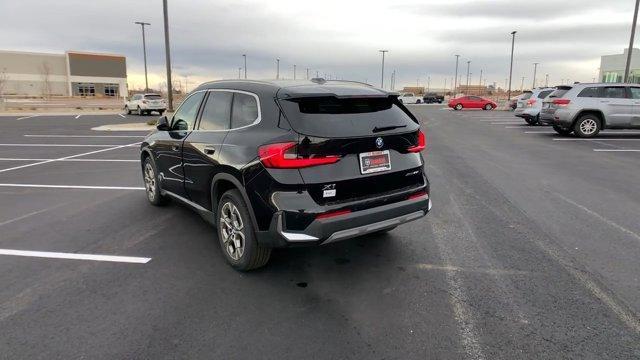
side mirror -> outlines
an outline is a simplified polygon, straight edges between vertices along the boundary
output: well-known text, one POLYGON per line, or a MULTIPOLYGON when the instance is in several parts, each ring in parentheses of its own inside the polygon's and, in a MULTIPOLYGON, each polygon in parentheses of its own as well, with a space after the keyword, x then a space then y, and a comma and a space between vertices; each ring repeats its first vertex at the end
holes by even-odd
POLYGON ((156 126, 158 130, 162 131, 166 131, 170 130, 170 127, 169 122, 167 116, 161 116, 158 120, 156 126))

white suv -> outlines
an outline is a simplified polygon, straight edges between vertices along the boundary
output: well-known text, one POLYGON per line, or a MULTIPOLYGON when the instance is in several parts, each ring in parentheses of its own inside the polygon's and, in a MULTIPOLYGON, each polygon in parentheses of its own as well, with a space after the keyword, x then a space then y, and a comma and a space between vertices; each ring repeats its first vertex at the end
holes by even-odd
POLYGON ((142 115, 146 113, 150 114, 153 111, 157 111, 161 115, 166 111, 167 103, 162 97, 161 95, 152 93, 146 94, 136 94, 131 97, 125 104, 124 109, 128 115, 134 112, 139 115, 142 115))
POLYGON ((413 93, 401 93, 398 99, 401 103, 408 104, 420 104, 422 101, 422 99, 418 97, 413 93))
POLYGON ((517 117, 523 118, 529 125, 538 125, 540 122, 540 114, 542 107, 543 100, 553 92, 556 88, 535 88, 533 91, 524 93, 517 101, 517 105, 514 114, 517 117))

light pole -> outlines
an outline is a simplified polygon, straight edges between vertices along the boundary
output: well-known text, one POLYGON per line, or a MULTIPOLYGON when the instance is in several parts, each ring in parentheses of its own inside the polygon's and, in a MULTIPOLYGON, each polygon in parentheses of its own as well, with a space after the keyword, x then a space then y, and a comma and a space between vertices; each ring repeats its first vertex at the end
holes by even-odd
POLYGON ((482 91, 481 89, 482 87, 482 79, 483 71, 481 68, 480 72, 479 83, 480 87, 479 88, 479 93, 483 92, 482 91))
POLYGON ((431 91, 430 90, 430 76, 428 76, 427 79, 427 92, 431 91))
POLYGON ((523 89, 524 85, 524 82, 525 78, 523 75, 521 85, 521 92, 523 92, 524 88, 523 89))
POLYGON ((380 50, 378 51, 382 53, 382 59, 381 76, 381 88, 384 89, 384 68, 385 54, 389 51, 387 50, 380 50))
POLYGON ((510 99, 511 91, 512 78, 513 58, 514 53, 515 35, 518 31, 511 31, 512 39, 511 55, 510 66, 509 78, 508 87, 508 94, 507 101, 511 100, 510 99))
POLYGON ((469 84, 470 70, 470 66, 471 60, 467 61, 467 76, 466 87, 466 91, 469 91, 469 84))
POLYGON ((631 61, 634 42, 634 38, 638 13, 639 6, 640 4, 640 0, 636 0, 635 8, 634 13, 632 27, 631 31, 629 47, 626 62, 624 77, 624 83, 627 83, 629 75, 630 69, 630 63, 631 61))
POLYGON ((148 92, 148 87, 147 66, 146 46, 145 31, 145 25, 151 25, 150 23, 140 22, 135 22, 135 24, 137 24, 141 25, 142 34, 143 46, 144 65, 145 73, 145 92, 148 92))
POLYGON ((241 75, 242 67, 238 67, 238 79, 241 79, 241 75))
POLYGON ((279 71, 280 59, 278 58, 276 59, 277 67, 276 79, 279 79, 279 71))
POLYGON ((453 95, 455 96, 457 86, 458 74, 458 69, 459 59, 460 55, 455 55, 456 59, 455 75, 454 79, 453 95))
POLYGON ((247 79, 247 58, 246 54, 241 55, 243 56, 244 64, 244 79, 247 79))
POLYGON ((443 99, 446 95, 447 83, 447 80, 445 76, 444 80, 443 95, 443 99))
POLYGON ((535 64, 534 62, 534 67, 533 80, 532 91, 536 86, 536 79, 537 69, 537 65, 540 64, 536 62, 535 64))
POLYGON ((548 87, 549 74, 545 74, 545 87, 548 87))
POLYGON ((293 68, 293 79, 296 80, 296 71, 297 67, 294 63, 293 68))
POLYGON ((306 68, 306 80, 309 80, 309 68, 306 68))
POLYGON ((170 48, 169 32, 168 23, 168 9, 167 0, 163 0, 163 13, 164 21, 165 43, 165 57, 167 76, 167 90, 168 106, 167 111, 172 113, 173 109, 173 95, 172 88, 171 71, 170 48))

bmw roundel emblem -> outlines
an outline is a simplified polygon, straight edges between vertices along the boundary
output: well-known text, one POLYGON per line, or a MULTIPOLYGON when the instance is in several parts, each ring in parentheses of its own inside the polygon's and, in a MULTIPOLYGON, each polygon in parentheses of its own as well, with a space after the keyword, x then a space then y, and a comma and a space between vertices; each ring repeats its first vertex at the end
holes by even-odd
POLYGON ((384 146, 383 138, 379 137, 375 140, 376 147, 380 149, 384 146))

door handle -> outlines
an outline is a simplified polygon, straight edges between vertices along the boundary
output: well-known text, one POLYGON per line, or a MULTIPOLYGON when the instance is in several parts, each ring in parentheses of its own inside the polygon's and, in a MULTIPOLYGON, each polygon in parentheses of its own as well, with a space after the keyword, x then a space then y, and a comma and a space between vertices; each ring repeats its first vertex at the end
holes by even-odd
POLYGON ((211 147, 204 147, 204 150, 205 154, 209 155, 213 155, 215 152, 215 148, 211 147))
POLYGON ((178 145, 172 145, 171 147, 172 151, 178 151, 180 150, 180 146, 178 145))

